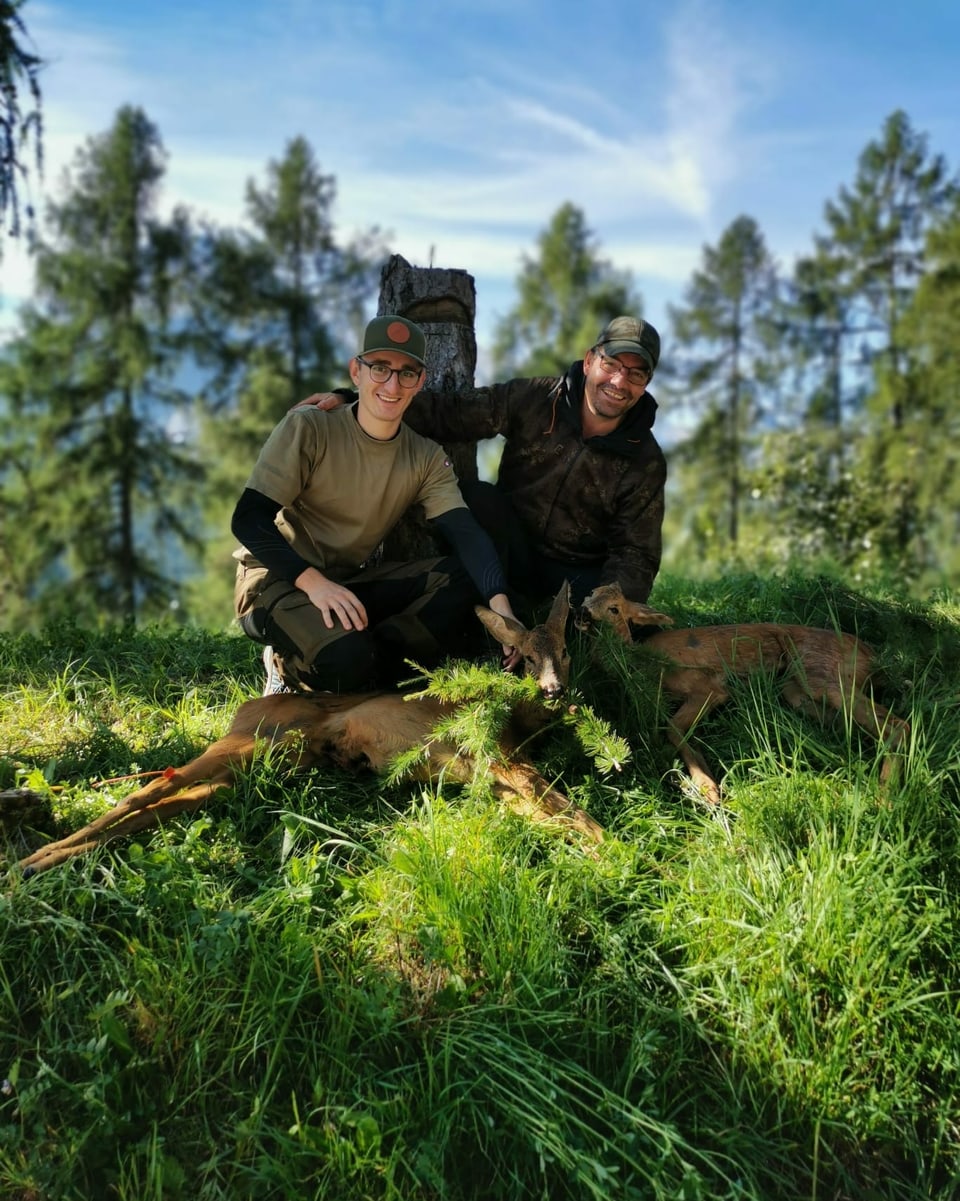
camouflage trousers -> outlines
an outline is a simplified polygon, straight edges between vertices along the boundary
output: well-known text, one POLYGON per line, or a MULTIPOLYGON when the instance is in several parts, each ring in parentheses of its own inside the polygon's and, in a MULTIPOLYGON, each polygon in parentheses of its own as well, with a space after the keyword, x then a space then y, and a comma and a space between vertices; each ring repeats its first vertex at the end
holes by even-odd
POLYGON ((337 580, 356 595, 367 611, 368 625, 364 630, 346 630, 335 620, 334 629, 328 629, 319 610, 300 589, 261 566, 238 564, 235 587, 235 613, 244 632, 256 641, 274 647, 274 663, 288 687, 310 691, 353 692, 388 687, 417 674, 405 661, 430 669, 448 656, 469 654, 483 645, 482 630, 472 608, 480 599, 473 584, 456 556, 402 563, 382 563, 337 580))

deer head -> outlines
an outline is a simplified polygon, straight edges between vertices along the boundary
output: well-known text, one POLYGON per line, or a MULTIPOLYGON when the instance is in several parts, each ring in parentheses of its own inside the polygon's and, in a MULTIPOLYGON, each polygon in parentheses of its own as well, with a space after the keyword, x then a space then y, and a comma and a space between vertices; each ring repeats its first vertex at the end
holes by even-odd
POLYGON ((598 586, 583 600, 579 621, 581 628, 585 628, 591 623, 607 622, 621 640, 628 643, 632 641, 631 625, 673 626, 673 618, 659 612, 642 603, 629 600, 625 597, 619 582, 598 586))
POLYGON ((565 581, 554 600, 546 622, 529 630, 516 619, 502 616, 483 606, 474 607, 478 618, 494 638, 502 644, 516 646, 521 652, 525 674, 535 679, 542 695, 553 700, 564 693, 569 679, 570 661, 566 641, 566 625, 570 607, 569 583, 565 581))

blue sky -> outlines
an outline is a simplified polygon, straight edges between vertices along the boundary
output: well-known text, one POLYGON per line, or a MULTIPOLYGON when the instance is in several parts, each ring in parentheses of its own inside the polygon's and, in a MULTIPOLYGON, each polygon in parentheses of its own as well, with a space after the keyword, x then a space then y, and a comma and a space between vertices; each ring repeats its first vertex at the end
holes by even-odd
MULTIPOLYGON (((21 13, 43 58, 47 165, 43 191, 56 194, 63 170, 87 137, 106 131, 122 103, 139 104, 158 127, 169 157, 162 209, 181 203, 224 225, 242 223, 244 187, 298 134, 307 137, 323 170, 337 178, 336 224, 343 240, 376 224, 387 234, 390 247, 417 264, 464 268, 476 276, 480 347, 515 299, 514 282, 522 262, 560 204, 570 200, 583 210, 606 258, 632 272, 648 318, 666 331, 668 304, 678 302, 703 250, 741 213, 756 219, 775 257, 786 268, 823 227, 823 205, 855 174, 857 155, 900 107, 955 172, 960 167, 960 5, 956 0, 833 0, 678 0, 670 5, 621 0, 590 4, 561 0, 221 0, 28 0, 21 13)), ((2 265, 6 324, 14 300, 30 295, 30 265, 9 247, 2 265)))

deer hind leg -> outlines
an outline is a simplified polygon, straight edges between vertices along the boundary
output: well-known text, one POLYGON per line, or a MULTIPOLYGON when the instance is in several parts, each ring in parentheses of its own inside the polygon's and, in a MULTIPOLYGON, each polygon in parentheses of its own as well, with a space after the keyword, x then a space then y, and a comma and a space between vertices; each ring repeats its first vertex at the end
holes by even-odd
MULTIPOLYGON (((910 723, 896 716, 886 708, 870 700, 865 702, 869 709, 870 720, 875 721, 880 732, 879 739, 886 752, 881 767, 880 779, 883 786, 892 784, 897 780, 900 762, 898 755, 909 745, 911 734, 910 723)), ((855 710, 854 716, 860 722, 855 710)))
POLYGON ((909 742, 911 730, 908 722, 898 717, 864 693, 858 692, 852 697, 851 714, 859 726, 875 738, 885 751, 880 774, 881 785, 893 783, 898 770, 898 754, 909 742))
POLYGON ((154 780, 129 795, 117 805, 81 829, 40 849, 18 864, 29 876, 56 865, 77 854, 129 833, 160 824, 168 817, 178 813, 199 808, 214 792, 234 782, 236 772, 252 760, 256 741, 252 735, 228 735, 188 764, 154 780))
POLYGON ((892 781, 898 764, 894 754, 905 746, 910 736, 910 725, 879 704, 856 681, 845 687, 842 680, 808 680, 803 683, 796 679, 788 680, 782 691, 784 698, 797 709, 814 716, 822 717, 823 707, 827 706, 841 713, 849 713, 855 722, 884 747, 886 752, 881 768, 881 783, 886 784, 892 781))
POLYGON ((19 863, 25 875, 30 876, 56 866, 77 855, 91 850, 117 838, 127 836, 144 829, 156 827, 180 813, 196 810, 215 792, 227 786, 227 782, 215 783, 206 782, 169 798, 119 813, 120 806, 101 816, 112 821, 94 831, 94 822, 62 840, 47 845, 19 863))
POLYGON ((781 696, 786 703, 799 712, 822 722, 824 703, 834 705, 828 698, 825 690, 818 692, 812 691, 808 683, 804 682, 797 678, 790 678, 785 681, 780 690, 781 696))

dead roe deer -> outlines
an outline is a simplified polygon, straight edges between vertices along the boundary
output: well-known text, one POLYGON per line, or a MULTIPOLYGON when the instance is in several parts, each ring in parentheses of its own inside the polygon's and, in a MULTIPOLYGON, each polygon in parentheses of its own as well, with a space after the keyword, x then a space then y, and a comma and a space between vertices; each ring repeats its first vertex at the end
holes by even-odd
MULTIPOLYGON (((729 679, 766 671, 782 677, 781 695, 790 706, 820 718, 825 707, 850 715, 857 724, 882 744, 887 752, 881 770, 881 782, 887 783, 895 767, 895 754, 909 741, 910 726, 874 700, 869 689, 875 654, 867 645, 848 633, 791 624, 751 623, 661 630, 643 639, 643 647, 664 659, 660 682, 664 691, 681 703, 668 722, 667 737, 680 755, 695 785, 707 802, 720 803, 720 789, 702 757, 689 744, 688 737, 694 723, 730 698, 729 679)), ((609 623, 622 641, 632 642, 631 626, 672 626, 673 619, 643 604, 627 600, 616 583, 597 588, 584 602, 583 610, 589 621, 609 623)))
MULTIPOLYGON (((364 693, 351 695, 278 694, 248 701, 239 708, 227 734, 185 766, 168 770, 79 831, 43 847, 19 862, 26 875, 40 872, 113 839, 156 826, 179 814, 197 810, 219 790, 231 786, 266 745, 300 769, 328 763, 350 770, 383 771, 397 755, 421 743, 428 754, 410 773, 418 779, 465 781, 472 779, 476 765, 452 743, 435 737, 433 731, 457 706, 428 696, 393 693, 364 693)), ((555 821, 597 843, 603 838, 603 828, 542 777, 518 748, 549 720, 549 711, 539 704, 517 707, 500 740, 500 755, 487 765, 495 795, 520 814, 542 821, 555 821)), ((563 692, 570 672, 565 630, 569 609, 569 590, 565 585, 554 601, 546 622, 530 630, 479 605, 476 613, 496 641, 521 648, 526 672, 537 680, 541 695, 553 699, 563 692)))

